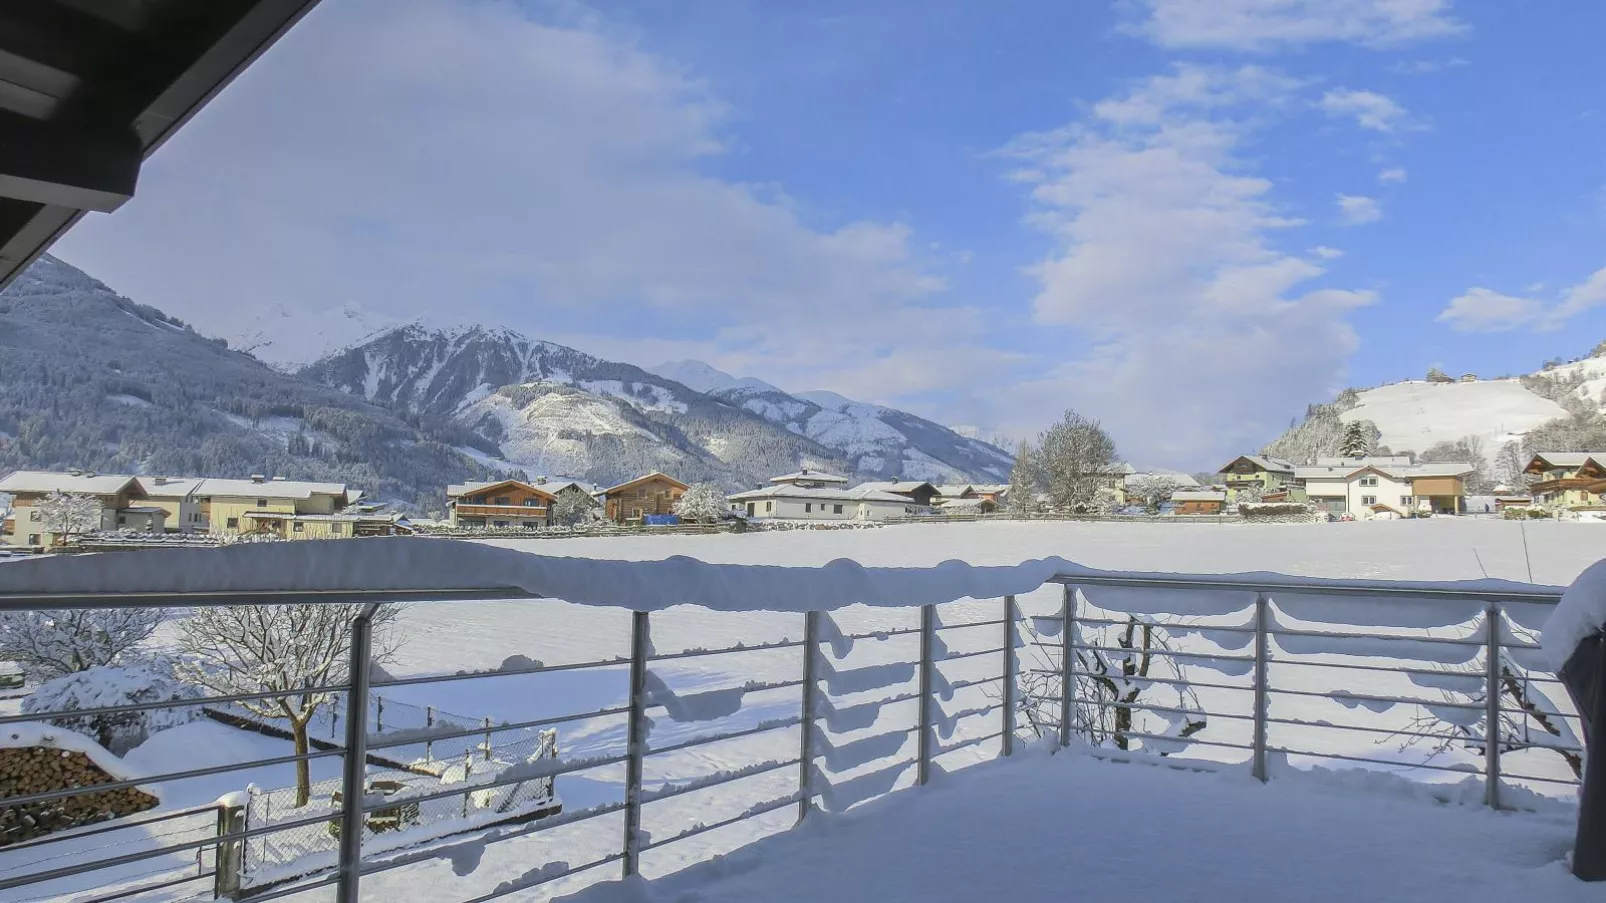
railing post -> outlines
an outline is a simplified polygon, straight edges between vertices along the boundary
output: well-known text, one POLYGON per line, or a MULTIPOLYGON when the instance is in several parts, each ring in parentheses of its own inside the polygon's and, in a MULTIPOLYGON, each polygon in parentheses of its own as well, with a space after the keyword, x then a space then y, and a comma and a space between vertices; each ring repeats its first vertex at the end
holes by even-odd
POLYGON ((801 735, 800 748, 798 822, 802 822, 811 810, 813 794, 812 768, 814 756, 813 749, 813 738, 816 722, 817 664, 816 658, 819 654, 820 630, 819 621, 821 613, 814 611, 805 612, 805 634, 803 668, 803 689, 801 707, 801 735))
POLYGON ((1254 667, 1254 705, 1252 771, 1253 777, 1265 783, 1269 778, 1267 761, 1269 704, 1268 668, 1269 664, 1270 618, 1269 601, 1265 593, 1257 593, 1255 600, 1254 667))
POLYGON ((367 724, 366 715, 369 692, 372 645, 372 619, 378 603, 368 603, 352 621, 351 634, 345 754, 343 762, 341 811, 341 835, 339 841, 337 903, 358 903, 364 811, 367 724))
POLYGON ((1066 583, 1063 587, 1061 637, 1062 661, 1060 695, 1060 747, 1070 746, 1073 728, 1072 718, 1073 710, 1072 698, 1075 690, 1074 676, 1075 652, 1074 648, 1076 593, 1076 588, 1066 583))
POLYGON ((931 720, 933 659, 936 634, 936 618, 934 605, 928 604, 921 607, 920 656, 918 671, 919 714, 918 719, 917 783, 923 785, 928 782, 932 752, 931 720))
MULTIPOLYGON (((425 745, 425 759, 426 765, 432 761, 432 737, 426 736, 425 745)), ((432 728, 434 725, 434 710, 433 706, 426 706, 426 728, 432 728)))
POLYGON ((483 753, 483 759, 487 762, 491 760, 493 732, 493 723, 491 717, 486 717, 483 721, 483 725, 485 729, 485 737, 483 753))
MULTIPOLYGON (((220 840, 215 853, 214 897, 234 899, 240 894, 243 868, 244 841, 239 839, 220 840)), ((245 829, 245 805, 219 805, 217 826, 219 837, 242 833, 245 829)))
POLYGON ((639 868, 639 835, 641 819, 641 789, 646 737, 646 683, 648 650, 650 646, 650 623, 648 612, 634 612, 633 617, 630 676, 629 711, 627 730, 627 766, 625 796, 626 810, 622 867, 625 878, 635 875, 639 868))
POLYGON ((375 696, 375 734, 383 733, 383 696, 375 696))
POLYGON ((1004 599, 1004 636, 1002 701, 1003 705, 1001 754, 1006 757, 1012 755, 1014 746, 1016 696, 1015 639, 1016 598, 1012 595, 1006 595, 1004 599))
POLYGON ((1485 801, 1488 806, 1495 809, 1500 808, 1500 769, 1501 716, 1500 707, 1501 650, 1500 633, 1501 613, 1497 603, 1490 601, 1486 607, 1486 672, 1485 729, 1484 733, 1486 790, 1485 801))

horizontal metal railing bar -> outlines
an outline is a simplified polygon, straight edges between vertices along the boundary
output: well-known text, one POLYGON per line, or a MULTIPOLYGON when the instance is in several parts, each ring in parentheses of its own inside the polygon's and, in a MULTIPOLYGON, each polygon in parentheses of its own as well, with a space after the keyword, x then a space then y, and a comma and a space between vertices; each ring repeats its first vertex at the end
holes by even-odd
POLYGON ((1550 778, 1531 775, 1511 773, 1503 770, 1501 774, 1502 781, 1522 780, 1556 784, 1564 786, 1579 786, 1582 782, 1576 778, 1550 778))
POLYGON ((1440 678, 1447 676, 1456 677, 1480 677, 1482 672, 1475 674, 1468 672, 1455 672, 1398 666, 1364 665, 1336 662, 1314 661, 1275 657, 1270 657, 1269 664, 1275 665, 1289 665, 1364 671, 1372 673, 1411 674, 1440 678))
POLYGON ((1303 595, 1368 596, 1374 597, 1456 599, 1553 605, 1560 601, 1563 588, 1524 590, 1466 589, 1432 585, 1416 586, 1380 582, 1288 577, 1248 581, 1234 575, 1193 575, 1185 577, 1133 574, 1058 574, 1046 581, 1076 587, 1081 585, 1192 590, 1236 590, 1274 594, 1279 591, 1303 595))
POLYGON ((999 625, 1004 624, 1006 620, 1015 620, 1011 619, 998 618, 995 619, 954 624, 940 624, 935 627, 936 631, 960 629, 999 625))
POLYGON ((1540 675, 1531 675, 1524 675, 1521 680, 1531 683, 1542 683, 1562 685, 1564 682, 1556 677, 1551 677, 1540 675))
POLYGON ((933 665, 987 655, 999 655, 1005 651, 1004 647, 944 654, 941 658, 934 660, 933 665))
POLYGON ((1107 700, 1096 700, 1073 696, 1070 700, 1074 703, 1097 706, 1103 708, 1128 708, 1142 711, 1159 712, 1184 715, 1201 716, 1205 718, 1222 718, 1233 720, 1254 721, 1254 715, 1222 713, 1194 710, 1137 702, 1139 701, 1126 702, 1107 700))
POLYGON ((947 745, 940 745, 933 751, 933 755, 943 755, 993 740, 1000 739, 1004 734, 1003 730, 986 735, 972 738, 947 745))
POLYGON ((1473 776, 1482 774, 1482 770, 1469 770, 1453 766, 1437 765, 1425 762, 1407 762, 1384 760, 1334 753, 1320 753, 1280 747, 1271 747, 1269 751, 1290 755, 1296 755, 1319 759, 1328 759, 1389 766, 1401 769, 1424 769, 1473 776))
MULTIPOLYGON (((1253 625, 1229 625, 1189 624, 1162 622, 1155 622, 1146 626, 1169 630, 1185 629, 1189 631, 1204 630, 1252 634, 1257 631, 1253 625)), ((1132 625, 1134 621, 1085 617, 1079 615, 1074 619, 1079 626, 1084 625, 1104 627, 1126 627, 1132 625)), ((1135 622, 1140 626, 1145 626, 1145 622, 1135 622)), ((1053 620, 1062 619, 1056 615, 1053 620)))
POLYGON ((1482 703, 1467 703, 1429 700, 1412 697, 1398 697, 1346 692, 1341 695, 1330 692, 1296 690, 1273 687, 1267 687, 1268 692, 1279 695, 1326 699, 1343 704, 1346 700, 1358 702, 1374 702, 1403 705, 1430 706, 1470 710, 1482 712, 1487 707, 1482 703))
POLYGON ((654 662, 699 657, 756 652, 779 649, 800 647, 806 645, 806 641, 781 640, 781 641, 745 646, 728 647, 719 649, 698 649, 669 653, 654 654, 646 658, 649 663, 654 662))
POLYGON ((593 668, 616 667, 629 668, 630 661, 628 657, 606 660, 566 663, 514 670, 477 671, 404 677, 371 682, 370 689, 376 691, 389 687, 405 686, 466 680, 536 675, 551 672, 560 672, 593 668))
POLYGON ((139 787, 168 782, 225 773, 263 766, 290 764, 302 760, 310 760, 343 755, 344 749, 314 751, 240 763, 233 763, 149 776, 42 792, 20 797, 10 798, 4 801, 7 806, 24 806, 52 800, 139 787))
POLYGON ((177 700, 171 700, 68 710, 54 710, 7 716, 0 716, 0 724, 40 721, 56 716, 67 716, 75 718, 85 718, 150 710, 185 708, 222 703, 240 702, 310 694, 335 694, 349 692, 350 686, 344 684, 275 691, 264 691, 177 700))
MULTIPOLYGON (((579 823, 591 819, 623 811, 628 805, 627 801, 621 800, 570 812, 560 813, 531 822, 514 830, 506 830, 499 828, 486 828, 486 833, 495 835, 482 837, 485 846, 525 838, 553 829, 579 823)), ((364 877, 438 858, 438 854, 426 849, 422 850, 399 850, 399 854, 362 868, 360 876, 364 877)), ((258 899, 253 895, 252 900, 258 899)))
POLYGON ((978 678, 966 680, 949 682, 948 686, 950 690, 957 690, 1002 680, 1004 675, 994 675, 996 676, 978 678))
POLYGON ((796 805, 802 795, 798 791, 788 796, 759 805, 738 815, 708 824, 697 825, 679 834, 660 840, 654 840, 641 847, 643 852, 653 850, 709 832, 733 825, 784 807, 796 805))
POLYGON ((788 760, 779 760, 747 766, 682 787, 667 790, 661 789, 644 792, 642 799, 642 805, 669 800, 691 793, 697 792, 785 768, 798 766, 802 760, 794 757, 788 760))
POLYGON ((340 880, 340 874, 337 869, 330 874, 303 884, 306 879, 295 879, 284 885, 257 893, 249 892, 240 899, 248 899, 254 903, 263 903, 299 894, 308 893, 336 883, 340 880))
MULTIPOLYGON (((804 680, 800 678, 790 680, 770 682, 755 682, 750 686, 744 686, 717 688, 712 688, 705 690, 699 689, 696 693, 713 692, 720 692, 724 690, 740 689, 747 693, 758 693, 791 688, 803 686, 804 680)), ((668 703, 649 702, 643 707, 648 710, 668 708, 668 703)))
POLYGON ((112 894, 87 898, 73 898, 73 903, 110 903, 114 901, 137 895, 165 889, 196 881, 214 878, 216 874, 215 870, 202 873, 175 878, 154 884, 145 885, 135 888, 125 889, 112 894))
POLYGON ((466 900, 460 903, 485 903, 517 892, 529 890, 552 881, 568 877, 587 870, 623 860, 627 854, 622 851, 580 865, 571 867, 559 874, 547 875, 539 875, 527 882, 515 882, 510 886, 500 888, 490 893, 466 900))
POLYGON ((1472 638, 1435 637, 1428 635, 1412 635, 1364 633, 1354 633, 1286 628, 1267 629, 1267 634, 1274 638, 1283 636, 1346 640, 1369 640, 1393 642, 1420 643, 1482 647, 1487 645, 1487 640, 1472 638))
POLYGON ((1183 652, 1158 648, 1142 649, 1104 646, 1075 643, 1072 648, 1085 651, 1098 651, 1137 655, 1151 655, 1178 658, 1190 658, 1253 663, 1255 659, 1251 656, 1224 654, 1183 652))
POLYGON ((1582 754, 1586 751, 1584 747, 1567 744, 1554 744, 1539 742, 1527 742, 1525 738, 1514 736, 1503 736, 1502 741, 1509 745, 1515 745, 1520 750, 1554 751, 1560 753, 1567 753, 1582 754))
POLYGON ((459 796, 472 792, 482 791, 582 771, 614 765, 624 762, 629 758, 628 754, 621 754, 616 756, 577 760, 537 775, 524 775, 485 782, 463 782, 448 790, 418 795, 398 795, 384 798, 371 805, 362 802, 358 808, 364 813, 388 809, 404 804, 412 804, 459 796))
POLYGON ((1149 740, 1175 742, 1190 745, 1194 744, 1248 751, 1253 751, 1253 745, 1233 743, 1224 741, 1202 739, 1196 736, 1181 738, 1131 730, 1111 731, 1113 735, 1149 740))
POLYGON ((1473 738, 1450 734, 1443 734, 1405 729, 1382 728, 1347 724, 1314 722, 1295 719, 1267 718, 1268 723, 1288 726, 1351 731, 1403 737, 1449 741, 1465 741, 1473 738))
MULTIPOLYGON (((880 639, 887 637, 918 634, 922 631, 918 626, 909 628, 900 628, 851 634, 838 634, 838 639, 855 640, 880 639)), ((822 638, 822 642, 828 642, 829 638, 822 638)))
MULTIPOLYGON (((1543 716, 1547 718, 1561 718, 1581 722, 1583 716, 1576 714, 1565 713, 1559 712, 1543 712, 1543 716)), ((1526 710, 1501 707, 1500 711, 1502 714, 1534 716, 1536 714, 1526 710)))
MULTIPOLYGON (((845 711, 864 706, 884 706, 918 699, 920 695, 919 691, 911 691, 882 699, 841 706, 837 711, 845 711)), ((820 716, 817 720, 829 722, 829 716, 820 716)))
POLYGON ((337 590, 280 590, 209 592, 127 592, 71 594, 51 593, 0 593, 0 611, 129 608, 154 608, 167 609, 197 607, 312 604, 359 604, 369 602, 423 603, 438 602, 529 600, 544 598, 538 594, 515 588, 487 588, 470 590, 452 589, 428 590, 347 589, 337 590))
POLYGON ((1541 644, 1513 638, 1508 636, 1502 636, 1500 640, 1500 646, 1503 648, 1533 651, 1537 651, 1543 648, 1541 644))
MULTIPOLYGON (((126 821, 118 818, 114 823, 105 823, 89 826, 83 830, 66 830, 0 848, 0 856, 23 850, 34 849, 67 840, 76 840, 101 834, 132 829, 173 820, 207 814, 215 818, 220 807, 214 803, 204 806, 174 811, 139 821, 126 821)), ((16 804, 1 798, 0 803, 9 806, 16 804)))
POLYGON ((530 729, 569 722, 621 715, 629 712, 629 706, 619 706, 589 712, 549 717, 520 722, 493 724, 488 728, 484 726, 438 733, 431 730, 426 734, 399 739, 384 741, 385 733, 370 734, 364 746, 369 751, 406 746, 412 746, 435 741, 481 736, 486 734, 530 729))
MULTIPOLYGON (((1103 675, 1073 668, 1072 676, 1093 679, 1106 676, 1112 679, 1120 679, 1132 682, 1151 682, 1193 688, 1202 688, 1254 692, 1253 684, 1237 685, 1150 676, 1146 677, 1115 675, 1103 675)), ((1027 669, 1030 673, 1054 675, 1058 676, 1061 672, 1056 669, 1027 669)))
POLYGON ((799 725, 803 720, 800 715, 788 718, 771 721, 766 721, 754 727, 717 734, 703 736, 661 747, 650 747, 644 751, 644 755, 653 755, 673 752, 695 747, 749 736, 799 725))

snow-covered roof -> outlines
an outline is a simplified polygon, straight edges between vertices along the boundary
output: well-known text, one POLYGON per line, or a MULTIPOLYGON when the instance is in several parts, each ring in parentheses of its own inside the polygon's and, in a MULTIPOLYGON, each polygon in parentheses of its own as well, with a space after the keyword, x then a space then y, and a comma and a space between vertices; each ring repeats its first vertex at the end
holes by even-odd
POLYGON ((982 498, 972 498, 968 499, 960 498, 955 498, 940 502, 939 506, 943 509, 954 509, 971 508, 980 509, 990 502, 986 499, 982 498))
POLYGON ((142 476, 138 480, 149 498, 164 499, 176 498, 180 499, 188 497, 196 492, 205 481, 204 478, 190 477, 177 477, 179 478, 142 476))
POLYGON ((611 493, 635 486, 635 485, 657 479, 662 479, 683 489, 689 488, 688 485, 664 473, 656 471, 602 490, 606 493, 611 493))
POLYGON ((1428 462, 1414 465, 1409 463, 1409 458, 1402 456, 1379 458, 1353 459, 1318 459, 1322 461, 1345 462, 1315 466, 1299 466, 1294 469, 1295 479, 1310 480, 1344 481, 1367 470, 1373 470, 1395 479, 1411 479, 1428 477, 1461 476, 1471 473, 1475 470, 1473 465, 1463 462, 1428 462))
POLYGON ((571 487, 575 488, 589 495, 594 495, 604 490, 596 484, 580 480, 564 479, 551 480, 544 484, 538 484, 540 488, 554 495, 571 487))
POLYGON ((1391 465, 1398 466, 1409 466, 1412 461, 1411 457, 1406 455, 1391 455, 1387 456, 1336 457, 1334 456, 1318 457, 1316 461, 1317 466, 1335 467, 1372 465, 1377 466, 1391 465))
MULTIPOLYGON (((1546 466, 1558 468, 1577 468, 1592 460, 1599 466, 1606 461, 1606 452, 1545 452, 1535 454, 1529 466, 1534 462, 1540 462, 1546 466)), ((0 489, 5 488, 0 483, 0 489)))
POLYGON ((475 482, 470 482, 462 484, 450 484, 447 488, 447 497, 451 499, 501 486, 515 485, 548 495, 554 494, 558 488, 544 483, 533 483, 525 480, 513 479, 504 479, 495 481, 475 482))
POLYGON ((1009 489, 1009 484, 1004 483, 1000 484, 970 484, 973 491, 980 493, 993 494, 1006 493, 1009 489))
POLYGON ((1241 455, 1221 468, 1218 472, 1225 473, 1240 460, 1247 461, 1262 470, 1279 473, 1294 473, 1295 467, 1291 462, 1263 455, 1241 455))
POLYGON ((210 497, 224 496, 232 497, 273 498, 305 500, 315 495, 345 496, 354 501, 361 493, 348 492, 346 484, 275 479, 253 480, 206 478, 196 491, 198 495, 210 497))
POLYGON ((896 493, 907 493, 916 491, 921 487, 929 487, 935 491, 937 487, 926 481, 872 481, 858 484, 854 489, 896 493))
POLYGON ((127 475, 82 473, 78 474, 54 472, 18 470, 0 480, 0 492, 15 493, 41 493, 58 492, 91 495, 116 495, 132 484, 141 489, 135 476, 127 475))
POLYGON ((908 504, 910 500, 904 496, 878 490, 866 489, 862 486, 849 489, 833 487, 802 487, 789 484, 784 484, 737 493, 726 497, 731 501, 743 501, 782 498, 829 501, 875 501, 902 504, 908 504))
POLYGON ((807 469, 801 471, 771 478, 769 482, 778 484, 783 483, 810 482, 840 484, 845 485, 849 482, 848 478, 821 471, 815 471, 807 469))
POLYGON ((1139 485, 1145 480, 1150 479, 1165 481, 1175 486, 1190 487, 1196 487, 1200 485, 1197 479, 1188 474, 1173 472, 1140 472, 1126 475, 1124 479, 1125 485, 1129 488, 1139 485))
POLYGON ((1224 490, 1201 489, 1197 490, 1183 490, 1174 492, 1170 499, 1175 502, 1182 502, 1197 501, 1201 502, 1214 501, 1220 502, 1225 501, 1226 495, 1224 490))
POLYGON ((945 484, 935 486, 938 495, 946 498, 955 499, 967 493, 975 490, 974 486, 970 484, 945 484))

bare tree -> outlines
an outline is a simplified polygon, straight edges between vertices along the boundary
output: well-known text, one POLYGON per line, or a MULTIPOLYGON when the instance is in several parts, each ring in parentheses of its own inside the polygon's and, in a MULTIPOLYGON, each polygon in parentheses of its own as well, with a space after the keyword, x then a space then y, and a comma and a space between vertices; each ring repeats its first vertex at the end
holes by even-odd
POLYGON ((1023 440, 1019 445, 1016 459, 1010 474, 1010 479, 1006 502, 1010 511, 1017 514, 1035 513, 1040 510, 1038 495, 1041 490, 1041 482, 1034 450, 1030 443, 1023 440))
POLYGON ((1141 474, 1134 477, 1128 485, 1128 498, 1140 501, 1151 513, 1158 512, 1163 504, 1171 499, 1172 494, 1180 487, 1178 481, 1174 478, 1161 474, 1141 474))
POLYGON ((1499 484, 1513 489, 1521 484, 1526 463, 1523 457, 1520 442, 1513 440, 1505 443, 1495 457, 1493 472, 1493 479, 1499 484))
POLYGON ((685 520, 700 522, 717 522, 730 508, 722 489, 715 484, 704 482, 691 485, 673 505, 673 512, 685 520))
MULTIPOLYGON (((1148 747, 1155 743, 1131 736, 1136 733, 1154 734, 1184 740, 1207 727, 1207 716, 1176 657, 1164 653, 1171 648, 1165 627, 1130 615, 1124 624, 1088 628, 1076 621, 1075 643, 1073 693, 1078 701, 1071 705, 1072 731, 1092 745, 1129 749, 1136 738, 1148 747), (1160 700, 1142 698, 1151 690, 1160 700), (1156 712, 1156 706, 1175 711, 1170 713, 1156 712)), ((1026 725, 1039 737, 1053 735, 1059 728, 1062 645, 1058 637, 1043 637, 1029 619, 1027 623, 1041 666, 1022 673, 1020 710, 1026 725)), ((1161 746, 1160 755, 1170 752, 1161 746)))
POLYGON ((37 505, 37 510, 48 532, 55 535, 60 542, 71 536, 87 533, 100 528, 102 524, 102 505, 95 496, 65 493, 56 491, 44 496, 37 505))
POLYGON ((138 607, 119 609, 79 609, 44 611, 21 611, 0 613, 0 658, 17 662, 31 676, 42 681, 123 661, 151 636, 163 619, 161 609, 138 607))
MULTIPOLYGON (((221 695, 269 692, 285 695, 239 702, 247 712, 264 719, 288 722, 297 755, 309 752, 308 725, 318 710, 337 697, 325 688, 349 681, 350 628, 360 604, 322 604, 205 607, 180 623, 180 647, 187 657, 176 666, 181 677, 221 695)), ((397 605, 383 605, 375 612, 375 663, 392 658, 396 647, 392 627, 401 610, 397 605)), ((303 758, 296 762, 297 806, 306 805, 310 796, 310 764, 303 758)), ((346 717, 366 718, 366 703, 361 711, 346 712, 346 717)))
POLYGON ((1035 455, 1038 471, 1051 505, 1057 509, 1079 512, 1095 511, 1100 507, 1101 495, 1115 477, 1116 451, 1114 443, 1097 420, 1086 418, 1072 410, 1067 410, 1060 420, 1040 434, 1035 455))

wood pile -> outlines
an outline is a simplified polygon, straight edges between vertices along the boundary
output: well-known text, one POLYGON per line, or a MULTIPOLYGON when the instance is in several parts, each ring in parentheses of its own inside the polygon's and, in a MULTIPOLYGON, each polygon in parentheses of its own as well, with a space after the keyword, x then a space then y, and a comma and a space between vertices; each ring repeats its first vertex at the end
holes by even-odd
POLYGON ((136 788, 96 791, 20 806, 5 805, 5 799, 73 788, 87 788, 115 781, 84 753, 42 746, 0 748, 0 848, 61 830, 126 816, 155 807, 159 801, 150 794, 136 788))

